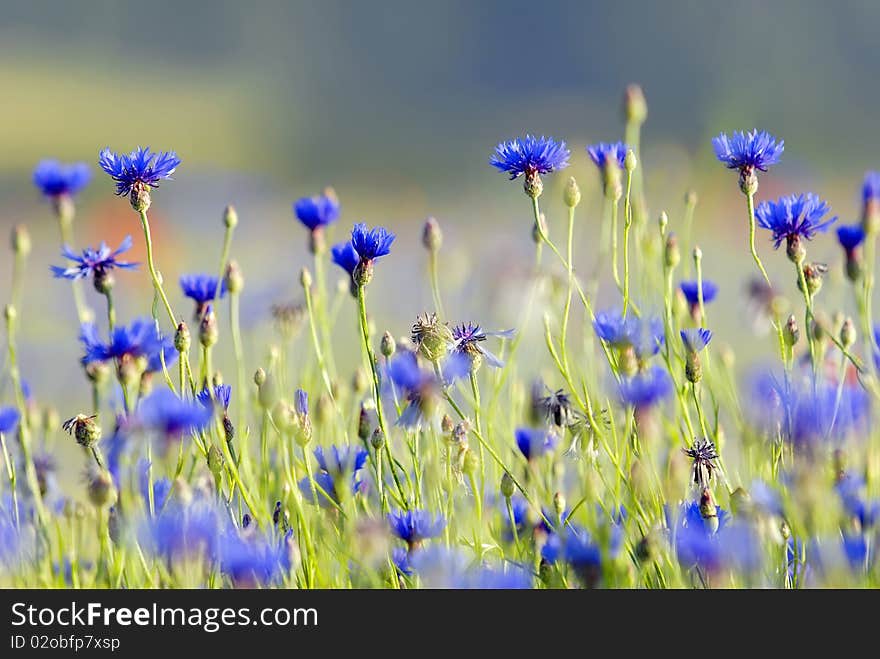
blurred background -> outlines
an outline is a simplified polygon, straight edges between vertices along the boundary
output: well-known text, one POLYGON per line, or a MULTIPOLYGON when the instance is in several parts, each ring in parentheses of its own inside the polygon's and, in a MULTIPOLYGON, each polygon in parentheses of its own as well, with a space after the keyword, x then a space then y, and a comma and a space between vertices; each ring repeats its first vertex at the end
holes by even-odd
MULTIPOLYGON (((641 83, 650 109, 641 144, 651 216, 666 208, 674 228, 680 222, 687 190, 700 193, 694 232, 706 255, 706 276, 723 284, 712 314, 725 341, 749 340, 742 322, 742 286, 754 269, 746 252, 745 207, 735 177, 715 162, 709 139, 720 131, 761 127, 786 140, 783 163, 761 179, 760 198, 811 189, 826 197, 844 222, 858 214, 860 178, 866 168, 879 167, 877 118, 878 2, 795 1, 542 2, 511 0, 367 3, 328 1, 107 2, 103 0, 0 2, 0 229, 25 222, 34 238, 22 315, 22 370, 44 399, 74 390, 85 405, 89 395, 79 373, 75 315, 67 284, 50 278, 48 265, 59 264, 57 223, 29 180, 33 166, 43 157, 95 163, 100 147, 128 151, 139 145, 176 150, 183 162, 174 179, 154 194, 152 214, 159 262, 176 308, 185 308, 175 283, 181 272, 217 270, 222 237, 221 212, 227 203, 236 205, 241 219, 233 249, 247 280, 244 303, 251 362, 258 366, 268 344, 260 339, 272 303, 297 301, 299 268, 308 263, 304 230, 292 219, 291 201, 334 185, 344 210, 334 236, 341 239, 353 221, 387 225, 399 235, 393 256, 379 267, 370 303, 383 324, 404 335, 412 318, 431 303, 419 237, 425 217, 436 216, 445 230, 443 288, 454 318, 500 327, 514 323, 522 289, 506 292, 532 266, 531 211, 519 183, 509 183, 486 163, 497 142, 530 132, 566 139, 573 152, 571 169, 585 193, 577 227, 578 250, 595 242, 601 208, 597 175, 583 150, 586 143, 622 139, 621 98, 626 84, 641 83)), ((138 220, 95 165, 92 183, 79 200, 75 248, 135 235, 134 261, 143 259, 138 220)), ((144 271, 117 276, 121 320, 149 313, 150 283, 144 271)), ((543 199, 552 235, 561 236, 564 213, 559 194, 567 176, 549 177, 543 199)), ((768 270, 793 288, 788 263, 762 238, 761 251, 768 270)), ((831 234, 810 248, 839 274, 840 257, 831 234)), ((340 335, 355 341, 353 319, 340 335)), ((101 300, 89 289, 91 305, 101 311, 101 300)), ((8 276, 3 275, 0 291, 8 299, 8 276)), ((578 266, 590 265, 583 250, 578 266)))

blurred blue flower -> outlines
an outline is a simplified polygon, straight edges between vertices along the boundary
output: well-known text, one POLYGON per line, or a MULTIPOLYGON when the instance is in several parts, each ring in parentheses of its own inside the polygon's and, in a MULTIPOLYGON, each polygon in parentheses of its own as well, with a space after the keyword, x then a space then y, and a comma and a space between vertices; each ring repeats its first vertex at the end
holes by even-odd
POLYGON ((72 197, 84 188, 90 182, 91 174, 89 166, 81 162, 69 164, 63 164, 57 160, 47 159, 38 163, 33 172, 33 182, 43 195, 51 199, 61 197, 72 197))
MULTIPOLYGON (((699 289, 697 281, 682 281, 679 287, 689 305, 692 307, 699 304, 699 289)), ((717 285, 711 281, 703 279, 702 284, 703 303, 708 304, 716 298, 718 291, 717 285)))
POLYGON ((423 587, 430 589, 473 589, 482 590, 497 589, 506 590, 531 588, 533 584, 533 576, 521 567, 514 565, 506 565, 502 568, 486 564, 477 564, 461 551, 438 545, 416 551, 409 554, 404 565, 417 574, 423 587))
POLYGON ((218 555, 221 572, 230 578, 235 587, 259 587, 276 584, 281 580, 285 567, 285 561, 283 555, 283 545, 269 535, 258 531, 250 532, 230 528, 219 538, 218 555))
POLYGON ((715 505, 718 526, 714 528, 702 516, 699 503, 691 502, 680 507, 678 519, 673 522, 674 534, 674 546, 679 563, 686 568, 697 566, 709 572, 714 572, 725 565, 727 556, 724 551, 724 544, 720 539, 730 520, 729 513, 715 505))
POLYGON ((600 142, 586 147, 587 152, 590 158, 597 167, 603 169, 608 161, 615 162, 620 169, 624 169, 624 163, 629 146, 623 142, 609 143, 600 142))
POLYGON ((434 516, 426 510, 417 509, 405 511, 390 512, 387 517, 392 534, 405 541, 410 548, 419 544, 425 540, 439 536, 446 526, 446 522, 442 515, 434 516))
POLYGON ((300 198, 293 204, 293 211, 300 222, 307 228, 312 231, 325 226, 337 220, 340 212, 340 204, 336 197, 327 193, 317 196, 300 198))
POLYGON ((17 428, 20 418, 20 414, 17 408, 9 406, 11 407, 6 407, 0 408, 0 433, 8 434, 12 432, 17 428))
POLYGON ((351 277, 359 262, 359 255, 350 241, 334 245, 331 249, 331 257, 333 262, 347 272, 351 277))
POLYGON ((552 138, 542 137, 538 138, 528 134, 523 138, 519 138, 499 143, 489 161, 490 165, 502 172, 509 174, 511 181, 522 175, 531 176, 547 174, 567 167, 570 153, 566 146, 565 142, 557 142, 552 138))
POLYGON ((144 148, 139 147, 127 155, 122 153, 114 153, 108 148, 103 149, 99 155, 99 165, 116 183, 116 195, 127 196, 133 191, 158 187, 160 181, 169 180, 181 161, 173 151, 155 153, 151 152, 149 147, 144 148))
POLYGON ((355 446, 344 446, 340 447, 333 445, 327 451, 321 446, 315 447, 314 454, 321 470, 328 473, 335 478, 341 477, 349 472, 353 474, 363 468, 368 457, 368 453, 364 448, 355 446))
MULTIPOLYGON (((151 464, 149 460, 145 458, 138 459, 137 469, 139 490, 145 510, 149 510, 149 496, 150 492, 149 481, 149 472, 151 464)), ((156 514, 163 510, 167 499, 171 492, 172 488, 172 482, 167 478, 159 478, 154 481, 152 487, 154 507, 156 514)))
POLYGON ((836 216, 827 219, 823 219, 830 209, 827 203, 811 192, 797 195, 787 195, 779 198, 776 202, 770 201, 761 202, 755 210, 756 225, 771 231, 775 249, 779 247, 783 240, 812 239, 816 232, 825 232, 837 220, 836 216))
POLYGON ((541 558, 551 564, 563 561, 573 568, 585 586, 592 587, 598 585, 604 561, 612 559, 619 555, 623 540, 622 531, 617 524, 609 523, 606 530, 608 534, 604 543, 592 536, 588 530, 573 524, 568 524, 550 535, 541 551, 541 558))
POLYGON ((846 225, 837 227, 837 236, 840 244, 847 254, 851 254, 864 240, 865 236, 863 228, 858 224, 854 225, 846 225))
POLYGON ((56 278, 75 280, 91 276, 100 277, 116 268, 127 269, 135 269, 140 264, 132 262, 119 261, 116 257, 132 248, 132 236, 127 236, 114 252, 103 241, 97 249, 85 248, 79 256, 68 246, 63 246, 61 254, 74 264, 66 267, 50 266, 50 269, 56 278))
POLYGON ((639 373, 631 377, 621 379, 618 389, 620 399, 624 404, 639 409, 646 409, 660 402, 672 393, 672 384, 669 374, 664 368, 655 365, 648 370, 639 373))
POLYGON ((224 514, 214 503, 206 500, 198 499, 186 506, 172 501, 161 514, 147 520, 142 527, 143 546, 172 564, 178 561, 201 559, 209 563, 216 562, 220 538, 224 528, 224 514))
POLYGON ((680 330, 680 336, 685 348, 688 352, 695 353, 699 352, 706 348, 710 342, 712 337, 712 332, 704 328, 692 328, 690 329, 680 330))
POLYGON ((197 394, 196 399, 203 405, 212 410, 215 404, 221 406, 224 411, 228 410, 231 396, 231 385, 220 384, 216 385, 212 388, 205 388, 197 394))
POLYGON ((865 175, 862 187, 862 193, 863 201, 866 205, 870 202, 876 202, 880 201, 880 171, 868 171, 865 175))
POLYGON ((166 355, 166 363, 170 362, 173 345, 158 331, 155 320, 146 317, 133 320, 129 326, 117 325, 112 332, 108 343, 101 342, 97 328, 93 323, 85 323, 81 326, 80 341, 84 348, 84 355, 81 362, 84 366, 94 362, 113 360, 147 358, 150 367, 154 366, 153 360, 158 361, 160 351, 166 355), (166 352, 171 347, 171 352, 166 352))
POLYGON ((417 428, 425 421, 433 418, 437 400, 443 387, 466 375, 469 371, 470 362, 463 354, 455 353, 450 354, 440 368, 441 382, 434 370, 420 367, 415 353, 409 351, 401 350, 394 356, 383 370, 388 379, 402 394, 408 403, 395 424, 407 428, 417 428))
POLYGON ((543 429, 526 428, 522 427, 515 430, 515 439, 517 447, 526 459, 530 461, 553 451, 556 447, 558 443, 558 438, 554 432, 543 429))
POLYGON ((157 390, 141 401, 136 413, 136 417, 140 426, 152 431, 160 433, 167 438, 178 438, 186 434, 200 431, 206 428, 212 420, 213 416, 212 410, 195 401, 182 400, 169 390, 164 388, 157 390))
POLYGON ((221 299, 226 295, 227 289, 225 279, 218 279, 218 277, 206 274, 185 274, 180 277, 179 282, 182 290, 185 296, 193 300, 196 304, 196 313, 199 317, 203 314, 208 303, 214 300, 219 288, 219 298, 221 299))
POLYGON ((301 416, 308 416, 309 412, 309 404, 307 392, 302 389, 296 389, 294 396, 294 404, 296 412, 301 416))
POLYGON ((621 349, 630 347, 634 348, 637 358, 643 359, 658 353, 664 342, 664 330, 662 320, 653 316, 647 319, 637 317, 631 314, 625 317, 620 309, 600 311, 596 314, 593 326, 596 333, 599 338, 615 348, 621 349))
POLYGON ((778 163, 784 148, 784 140, 778 141, 769 133, 755 129, 747 133, 735 131, 730 138, 723 132, 712 140, 716 157, 730 169, 767 171, 768 167, 778 163))

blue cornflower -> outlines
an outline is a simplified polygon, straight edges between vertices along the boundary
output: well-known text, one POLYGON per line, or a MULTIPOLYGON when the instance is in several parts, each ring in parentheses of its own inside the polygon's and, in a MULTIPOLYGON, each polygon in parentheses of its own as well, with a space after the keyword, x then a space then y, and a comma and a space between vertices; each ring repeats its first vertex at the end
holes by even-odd
POLYGON ((480 590, 497 589, 507 590, 532 588, 533 576, 524 569, 513 565, 502 568, 484 564, 474 565, 474 561, 461 551, 443 546, 437 545, 416 552, 407 557, 405 565, 417 574, 423 587, 431 589, 476 589, 480 590))
MULTIPOLYGON (((116 194, 120 196, 130 196, 133 205, 140 200, 149 192, 149 188, 157 188, 161 180, 169 180, 181 161, 173 151, 153 153, 149 147, 139 147, 127 155, 113 152, 107 146, 99 154, 99 165, 116 183, 116 194)), ((150 205, 147 197, 146 206, 150 205)))
POLYGON ((405 541, 411 550, 421 544, 424 540, 439 536, 446 526, 446 522, 442 515, 434 516, 427 511, 419 509, 404 511, 398 511, 387 515, 391 531, 395 536, 405 541))
MULTIPOLYGON (((318 505, 323 508, 328 508, 340 505, 341 501, 340 494, 337 488, 337 483, 343 482, 326 471, 320 471, 314 475, 314 488, 318 505)), ((313 485, 309 478, 305 477, 298 482, 298 486, 305 499, 310 503, 316 504, 312 491, 313 485)), ((356 474, 352 473, 351 492, 356 494, 364 490, 365 486, 363 482, 356 479, 356 474)))
POLYGON ((514 433, 517 447, 526 459, 530 461, 553 451, 556 447, 558 443, 558 438, 554 432, 543 429, 523 428, 517 428, 514 433))
POLYGON ((593 325, 595 331, 598 337, 613 347, 620 349, 634 348, 637 358, 643 359, 658 353, 664 342, 664 330, 662 321, 658 318, 643 319, 630 314, 625 318, 621 310, 617 309, 609 311, 597 312, 593 325))
POLYGON ((491 366, 497 368, 502 368, 505 363, 483 347, 480 343, 485 341, 490 336, 498 337, 504 339, 512 339, 516 331, 513 329, 501 331, 485 331, 479 325, 472 323, 464 323, 452 328, 453 343, 450 349, 452 353, 461 353, 470 359, 473 371, 479 367, 483 359, 491 366))
POLYGON ((206 274, 185 274, 180 277, 179 282, 182 290, 185 296, 193 300, 196 304, 196 316, 200 318, 204 313, 208 304, 214 300, 219 288, 219 298, 223 298, 227 291, 225 279, 218 279, 218 277, 206 274))
POLYGON ((451 353, 440 369, 442 380, 438 378, 434 370, 421 368, 415 353, 408 351, 399 351, 389 362, 385 371, 391 383, 401 391, 408 403, 395 424, 407 428, 418 428, 423 421, 433 418, 442 387, 467 374, 470 368, 470 361, 463 354, 451 353))
POLYGON ((680 510, 674 533, 674 544, 679 563, 685 567, 697 566, 711 572, 721 568, 725 562, 724 545, 719 540, 719 534, 725 530, 730 519, 729 513, 710 501, 704 507, 708 516, 704 517, 700 503, 692 502, 683 505, 680 510))
POLYGON ((159 433, 168 439, 180 438, 184 435, 205 429, 211 422, 213 415, 212 410, 195 401, 182 400, 167 389, 159 389, 141 401, 136 413, 136 417, 140 425, 149 430, 159 433))
POLYGON ((565 142, 558 142, 551 138, 542 137, 538 138, 527 134, 524 138, 518 138, 500 143, 496 148, 494 153, 490 158, 489 163, 498 170, 510 174, 510 180, 513 180, 524 174, 527 179, 532 178, 566 168, 570 154, 565 142))
POLYGON ((355 473, 364 467, 368 456, 367 451, 361 447, 345 446, 331 446, 326 453, 324 447, 315 447, 314 454, 321 470, 336 478, 340 477, 348 472, 355 473))
POLYGON ((69 246, 63 246, 61 254, 74 264, 67 267, 50 266, 50 269, 56 278, 62 278, 74 280, 93 276, 96 288, 103 285, 106 281, 107 274, 115 268, 128 269, 138 268, 138 263, 116 260, 119 255, 132 248, 132 237, 127 235, 117 249, 112 252, 103 240, 97 249, 85 248, 81 255, 77 255, 69 246))
POLYGON ((880 171, 868 171, 865 175, 862 187, 862 194, 864 205, 880 202, 880 171))
POLYGON ((702 328, 694 328, 680 331, 680 336, 687 352, 692 353, 696 353, 702 351, 710 342, 713 334, 710 330, 702 328))
POLYGON ((846 476, 835 485, 835 489, 840 498, 844 510, 849 517, 858 521, 860 529, 867 529, 873 527, 880 519, 880 499, 869 500, 864 496, 865 484, 863 479, 853 476, 846 476))
POLYGON ((837 235, 839 243, 847 255, 851 255, 858 246, 864 241, 865 235, 864 231, 860 224, 854 225, 845 225, 837 227, 837 235))
POLYGON ((212 502, 202 499, 198 499, 186 506, 173 501, 160 514, 148 520, 143 529, 145 538, 143 544, 155 554, 172 563, 189 559, 200 559, 212 563, 216 560, 220 539, 224 529, 224 513, 212 502))
POLYGON ((230 578, 234 587, 256 587, 270 585, 278 582, 282 577, 285 567, 283 545, 270 535, 257 531, 252 533, 250 528, 241 531, 231 528, 219 538, 218 549, 218 557, 221 572, 230 578))
POLYGON ((143 357, 150 361, 158 358, 158 353, 167 349, 167 345, 164 338, 158 330, 154 320, 146 318, 134 319, 129 326, 116 326, 112 332, 108 343, 103 343, 99 337, 97 327, 92 323, 84 323, 81 327, 80 340, 83 345, 85 353, 81 361, 84 366, 96 362, 112 360, 132 360, 143 357))
POLYGON ((311 231, 322 228, 338 219, 340 211, 340 204, 335 195, 325 193, 318 196, 300 198, 293 205, 293 211, 300 222, 311 231))
POLYGON ((619 386, 619 395, 622 402, 639 410, 647 409, 660 402, 672 392, 672 385, 669 375, 666 370, 659 366, 655 366, 650 369, 630 377, 621 379, 619 386))
POLYGON ((90 181, 91 173, 87 164, 82 162, 69 164, 63 164, 57 160, 47 159, 38 163, 33 172, 33 183, 45 197, 55 200, 61 197, 72 197, 85 187, 90 181))
POLYGON ((153 349, 147 357, 147 367, 144 374, 151 374, 163 371, 163 360, 165 369, 174 364, 179 355, 172 338, 164 334, 160 334, 158 343, 153 349))
POLYGON ((624 162, 629 149, 628 145, 623 142, 609 143, 600 142, 586 147, 586 150, 594 164, 602 170, 609 161, 615 163, 621 170, 624 169, 624 162))
POLYGON ((357 252, 351 242, 338 243, 331 248, 331 257, 333 262, 347 272, 349 276, 353 276, 354 271, 359 262, 359 257, 357 252))
POLYGON ((0 409, 0 433, 4 433, 7 434, 12 432, 17 428, 20 418, 20 412, 14 407, 4 407, 0 409))
POLYGON ((601 574, 601 568, 605 560, 614 558, 619 554, 622 543, 622 533, 618 524, 610 524, 608 540, 605 546, 593 538, 586 529, 573 525, 565 525, 559 533, 551 533, 541 552, 542 559, 552 564, 562 560, 573 568, 582 580, 584 586, 591 587, 598 585, 601 574))
POLYGON ((414 574, 414 570, 410 562, 410 552, 401 547, 395 547, 392 551, 391 559, 397 571, 404 576, 411 576, 414 574))
POLYGON ((767 132, 755 129, 747 133, 740 131, 735 131, 730 138, 723 132, 712 140, 716 157, 730 169, 737 169, 741 171, 754 171, 755 169, 766 172, 768 167, 778 163, 784 148, 784 140, 779 141, 767 132))
POLYGON ((294 398, 294 404, 297 414, 303 417, 307 417, 309 414, 309 404, 307 392, 300 388, 295 391, 294 398))
POLYGON ((823 219, 830 209, 827 203, 811 192, 806 194, 781 196, 776 202, 768 201, 761 202, 755 210, 755 217, 758 226, 772 231, 773 247, 778 249, 783 240, 787 240, 790 256, 793 249, 798 247, 802 239, 811 240, 816 232, 824 232, 837 220, 836 216, 829 219, 823 219))
MULTIPOLYGON (((697 281, 682 281, 679 287, 690 307, 693 308, 699 304, 699 287, 697 281)), ((703 279, 702 284, 703 303, 708 304, 716 298, 718 291, 717 285, 711 281, 703 279)))
POLYGON ((210 409, 216 404, 222 407, 224 411, 228 410, 231 396, 231 385, 219 384, 210 389, 206 387, 202 391, 197 394, 197 400, 204 406, 210 409))
POLYGON ((356 223, 353 228, 351 234, 351 244, 358 256, 360 262, 370 262, 390 253, 390 248, 396 236, 383 227, 375 227, 369 231, 365 223, 356 223))

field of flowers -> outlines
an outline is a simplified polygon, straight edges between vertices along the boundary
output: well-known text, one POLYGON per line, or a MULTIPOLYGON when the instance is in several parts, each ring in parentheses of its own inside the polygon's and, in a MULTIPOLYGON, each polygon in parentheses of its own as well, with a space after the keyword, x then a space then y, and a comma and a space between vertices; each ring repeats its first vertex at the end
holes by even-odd
MULTIPOLYGON (((861 184, 862 216, 850 225, 838 220, 821 194, 797 189, 777 199, 763 198, 760 185, 785 155, 783 140, 760 130, 722 132, 712 141, 719 178, 741 191, 739 241, 692 241, 697 193, 688 193, 683 213, 649 212, 639 139, 648 110, 640 88, 631 85, 625 94, 623 139, 571 151, 561 139, 527 134, 499 143, 485 165, 499 171, 497 183, 522 198, 522 214, 504 229, 535 249, 527 284, 517 291, 515 327, 489 327, 485 318, 462 318, 444 294, 444 227, 432 217, 425 222, 420 245, 403 245, 390 228, 343 216, 343 203, 331 188, 293 203, 293 217, 312 257, 300 270, 301 303, 272 307, 276 342, 253 355, 242 338, 241 302, 249 293, 235 254, 236 209, 221 209, 223 240, 196 246, 217 253, 216 271, 162 280, 163 252, 154 248, 149 215, 182 163, 174 151, 99 151, 96 165, 42 160, 32 178, 58 225, 59 254, 41 279, 22 275, 32 247, 26 225, 15 227, 11 242, 12 286, 5 312, 4 396, 0 419, 0 586, 71 588, 755 588, 878 587, 876 551, 880 513, 880 440, 872 425, 880 391, 878 339, 872 309, 877 234, 880 230, 880 173, 868 172, 861 184), (16 346, 29 327, 18 319, 23 297, 51 284, 68 286, 80 319, 63 333, 81 346, 81 362, 59 370, 91 391, 91 406, 71 416, 35 399, 21 373, 16 346), (120 244, 81 245, 75 231, 90 215, 75 202, 84 186, 99 186, 131 206, 132 235, 120 244), (750 272, 748 317, 722 327, 713 325, 713 300, 727 284, 704 277, 703 263, 723 252, 739 254, 740 270, 750 272), (396 295, 396 282, 425 277, 433 304, 404 328, 371 312, 371 299, 396 295), (770 330, 753 347, 761 354, 759 371, 741 370, 727 340, 748 334, 756 324, 770 330), (136 318, 118 318, 114 304, 136 278, 149 278, 153 292, 136 318), (842 258, 829 265, 811 260, 811 244, 837 240, 842 258), (564 172, 574 158, 594 163, 595 181, 576 181, 564 172), (770 259, 788 262, 789 281, 771 282, 763 264, 770 259), (396 251, 421 252, 423 267, 409 272, 396 263, 396 251), (357 327, 359 350, 339 350, 341 326, 357 327), (63 443, 81 446, 81 465, 59 460, 63 443), (166 291, 179 285, 192 307, 174 309, 166 291), (582 202, 581 185, 601 188, 596 209, 582 202), (85 304, 86 287, 93 287, 105 303, 95 314, 85 304), (577 222, 593 222, 589 246, 575 240, 577 222), (822 288, 832 268, 842 269, 844 286, 822 288), (145 263, 125 257, 136 241, 144 241, 145 263), (74 489, 58 473, 86 472, 74 489), (523 367, 525 354, 544 365, 537 373, 523 367), (235 368, 222 374, 214 367, 221 358, 235 368)), ((475 222, 468 239, 488 241, 475 222)))

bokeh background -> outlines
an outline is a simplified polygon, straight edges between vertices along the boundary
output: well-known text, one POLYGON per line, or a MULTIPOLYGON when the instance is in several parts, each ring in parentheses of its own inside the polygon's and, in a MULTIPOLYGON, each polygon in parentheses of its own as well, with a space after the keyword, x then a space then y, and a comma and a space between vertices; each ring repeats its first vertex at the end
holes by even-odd
MULTIPOLYGON (((78 369, 75 315, 67 284, 50 279, 48 265, 59 262, 57 228, 48 207, 29 182, 32 168, 43 157, 95 162, 101 146, 127 151, 138 145, 177 150, 183 161, 174 180, 155 192, 153 210, 158 260, 178 309, 185 304, 175 285, 179 273, 218 268, 222 208, 232 202, 242 217, 233 250, 247 277, 244 305, 250 360, 256 366, 266 351, 270 304, 298 299, 298 270, 308 262, 303 231, 292 218, 290 202, 332 184, 344 205, 337 238, 355 221, 387 225, 399 234, 394 255, 382 265, 370 300, 378 318, 401 335, 430 300, 418 236, 426 216, 437 216, 446 232, 442 284, 454 316, 503 327, 516 320, 522 281, 532 262, 530 210, 518 183, 510 184, 486 163, 495 143, 529 131, 567 140, 573 151, 571 172, 586 193, 577 228, 578 250, 596 241, 600 208, 597 175, 582 149, 588 143, 622 138, 621 95, 627 83, 641 83, 650 105, 642 152, 652 218, 665 208, 677 226, 689 188, 700 194, 694 230, 706 256, 706 276, 722 282, 722 293, 711 314, 723 341, 749 343, 750 329, 743 319, 742 286, 754 268, 746 254, 744 205, 735 178, 714 161, 709 139, 719 131, 763 127, 786 140, 784 162, 761 180, 760 198, 810 189, 824 195, 845 222, 855 219, 863 170, 880 166, 877 111, 880 99, 876 76, 880 3, 799 1, 538 2, 515 0, 420 2, 267 1, 23 2, 0 2, 0 229, 24 222, 35 239, 23 308, 22 367, 42 399, 65 401, 71 416, 90 396, 78 369)), ((143 259, 138 220, 96 166, 93 181, 79 202, 76 247, 135 236, 134 260, 143 259)), ((120 320, 148 313, 149 281, 143 272, 118 275, 120 320)), ((552 233, 562 232, 561 175, 548 179, 544 198, 552 233)), ((769 271, 794 289, 785 257, 772 255, 765 236, 760 248, 769 271)), ((840 257, 830 234, 810 248, 839 274, 840 257)), ((340 329, 341 340, 355 341, 354 327, 340 329)), ((8 275, 3 274, 0 293, 8 299, 8 275)), ((100 300, 89 290, 91 304, 101 310, 100 300)))

